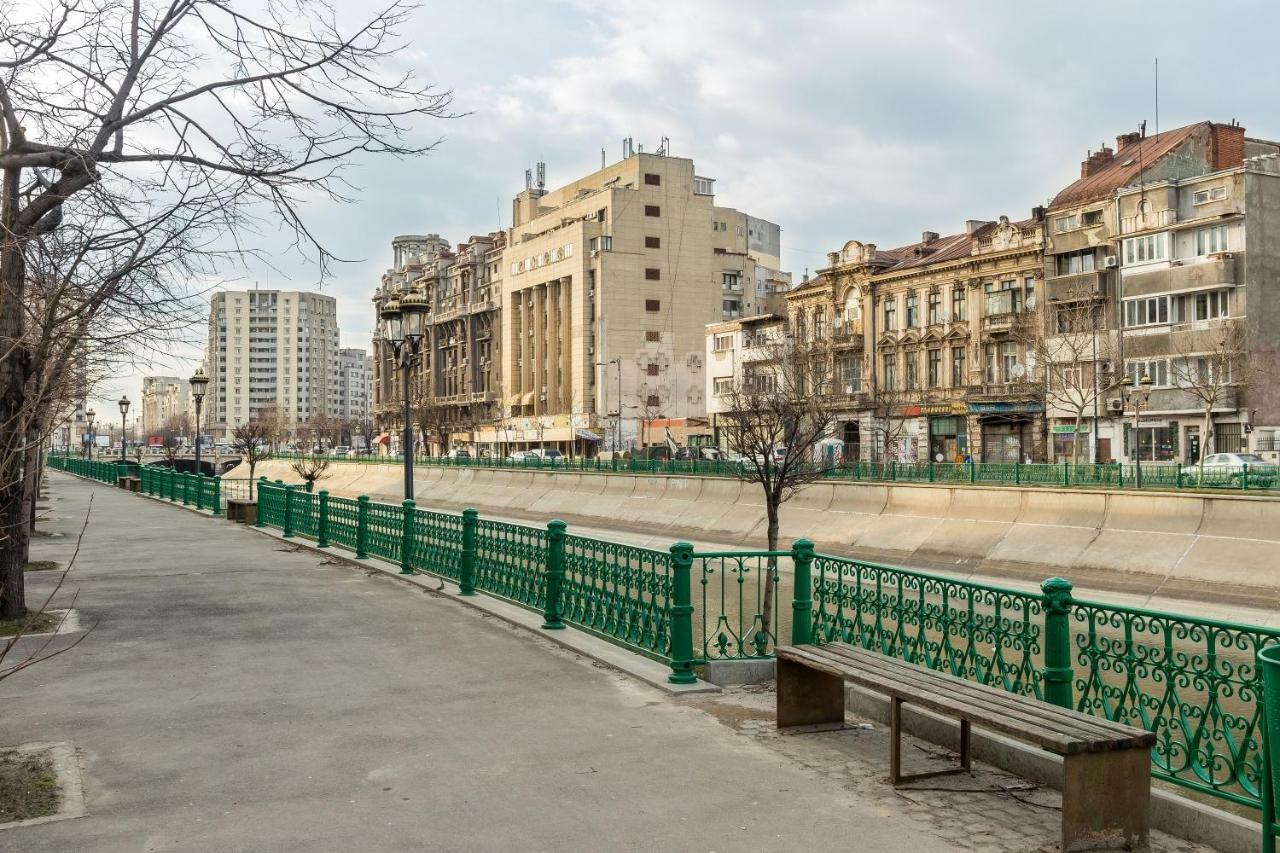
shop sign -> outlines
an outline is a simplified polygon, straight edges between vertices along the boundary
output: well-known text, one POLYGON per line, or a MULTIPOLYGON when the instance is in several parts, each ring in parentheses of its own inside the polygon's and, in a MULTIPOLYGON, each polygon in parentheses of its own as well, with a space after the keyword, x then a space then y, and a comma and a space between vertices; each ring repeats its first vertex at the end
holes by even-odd
POLYGON ((1043 405, 1035 402, 1020 403, 1008 402, 990 402, 986 403, 968 403, 968 413, 979 414, 1006 413, 1038 413, 1043 411, 1043 405))
MULTIPOLYGON (((1052 432, 1058 434, 1072 434, 1076 432, 1076 428, 1074 424, 1054 424, 1051 429, 1052 432)), ((1086 433, 1092 431, 1089 423, 1081 423, 1079 432, 1086 433)))
POLYGON ((932 404, 919 406, 920 414, 929 415, 963 415, 967 413, 967 409, 964 403, 953 402, 945 404, 932 404))

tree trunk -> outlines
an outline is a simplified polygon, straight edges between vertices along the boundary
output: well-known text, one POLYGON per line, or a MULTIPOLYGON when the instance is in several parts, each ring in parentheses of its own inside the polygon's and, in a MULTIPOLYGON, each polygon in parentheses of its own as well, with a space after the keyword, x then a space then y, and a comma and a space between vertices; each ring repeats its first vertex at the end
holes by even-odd
POLYGON ((1083 413, 1078 411, 1076 416, 1073 436, 1072 465, 1078 465, 1079 461, 1080 449, 1079 445, 1080 439, 1080 429, 1083 418, 1083 413))
POLYGON ((25 556, 28 531, 23 494, 26 484, 22 464, 24 454, 21 444, 27 437, 23 408, 25 400, 27 353, 18 343, 22 340, 25 290, 25 268, 20 239, 15 233, 20 185, 20 170, 10 169, 4 171, 0 202, 0 266, 0 342, 9 352, 0 362, 0 423, 5 427, 0 432, 0 459, 7 460, 0 468, 0 619, 19 619, 25 614, 25 556))
POLYGON ((1204 461, 1211 451, 1212 410, 1211 405, 1205 407, 1201 439, 1199 453, 1199 458, 1197 461, 1199 472, 1199 481, 1203 485, 1204 475, 1204 461))
MULTIPOLYGON (((767 535, 767 550, 772 551, 778 550, 780 496, 766 487, 767 535)), ((766 582, 762 602, 761 624, 763 633, 768 636, 772 629, 772 617, 776 583, 766 582)), ((766 581, 774 574, 777 561, 775 557, 768 557, 764 571, 767 571, 766 581)))

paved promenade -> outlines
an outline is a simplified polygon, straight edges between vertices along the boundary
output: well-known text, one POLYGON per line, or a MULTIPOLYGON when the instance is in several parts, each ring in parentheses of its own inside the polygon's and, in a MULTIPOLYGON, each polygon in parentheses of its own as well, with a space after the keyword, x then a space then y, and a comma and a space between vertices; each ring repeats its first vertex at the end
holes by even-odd
MULTIPOLYGON (((856 842, 857 849, 922 853, 956 848, 917 812, 860 800, 837 781, 728 726, 703 703, 672 698, 454 602, 325 559, 240 527, 52 472, 50 507, 32 558, 67 561, 93 494, 91 520, 62 604, 77 590, 81 622, 99 626, 81 646, 0 685, 0 744, 67 740, 81 752, 88 817, 0 832, 0 850, 40 851, 787 850, 817 851, 856 842)), ((54 579, 47 573, 29 576, 37 597, 54 579)))

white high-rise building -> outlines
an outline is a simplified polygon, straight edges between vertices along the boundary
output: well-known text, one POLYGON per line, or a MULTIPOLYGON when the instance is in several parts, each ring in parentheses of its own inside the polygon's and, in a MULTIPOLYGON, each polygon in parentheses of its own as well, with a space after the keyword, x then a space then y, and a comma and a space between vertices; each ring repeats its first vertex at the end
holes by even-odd
POLYGON ((336 398, 336 403, 333 414, 338 417, 353 421, 366 419, 369 415, 372 383, 372 359, 363 348, 343 348, 338 351, 337 366, 333 381, 336 398))
POLYGON ((211 300, 207 362, 211 380, 205 405, 209 430, 221 438, 265 409, 278 411, 282 428, 290 431, 317 414, 337 415, 332 383, 337 368, 339 335, 335 298, 311 292, 268 290, 218 292, 211 300))

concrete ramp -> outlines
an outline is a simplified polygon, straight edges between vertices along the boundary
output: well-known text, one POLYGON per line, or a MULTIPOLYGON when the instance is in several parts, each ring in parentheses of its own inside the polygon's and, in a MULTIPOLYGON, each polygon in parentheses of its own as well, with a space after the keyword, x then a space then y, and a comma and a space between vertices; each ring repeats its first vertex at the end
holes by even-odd
POLYGON ((888 502, 889 487, 883 485, 838 483, 833 483, 833 498, 821 524, 812 537, 816 543, 833 543, 845 546, 853 544, 868 528, 884 509, 888 502))
POLYGON ((681 526, 724 535, 736 539, 746 537, 764 518, 763 506, 758 497, 760 490, 759 485, 732 478, 707 478, 703 483, 698 499, 687 508, 687 514, 681 522, 681 526), (757 497, 756 503, 748 503, 744 495, 757 497))
MULTIPOLYGON (((835 495, 835 486, 828 482, 819 482, 807 486, 789 501, 782 505, 779 516, 781 541, 788 543, 797 538, 814 539, 822 528, 835 495)), ((761 528, 761 534, 767 532, 767 528, 761 528)))
POLYGON ((1177 495, 1155 495, 1112 493, 1106 496, 1107 512, 1102 526, 1106 530, 1119 530, 1182 534, 1195 534, 1201 527, 1205 502, 1200 499, 1177 495))
POLYGON ((1045 490, 1028 487, 1023 493, 1021 508, 1016 520, 1018 524, 1049 525, 1073 527, 1101 528, 1106 515, 1106 494, 1102 492, 1071 492, 1063 490, 1045 490))
POLYGON ((951 488, 941 487, 892 485, 888 487, 888 499, 882 514, 887 515, 915 516, 931 518, 943 518, 948 516, 951 500, 951 488))
POLYGON ((1227 498, 1214 496, 1202 498, 1204 506, 1201 525, 1198 531, 1202 535, 1220 537, 1236 537, 1280 542, 1280 501, 1273 498, 1227 498))

